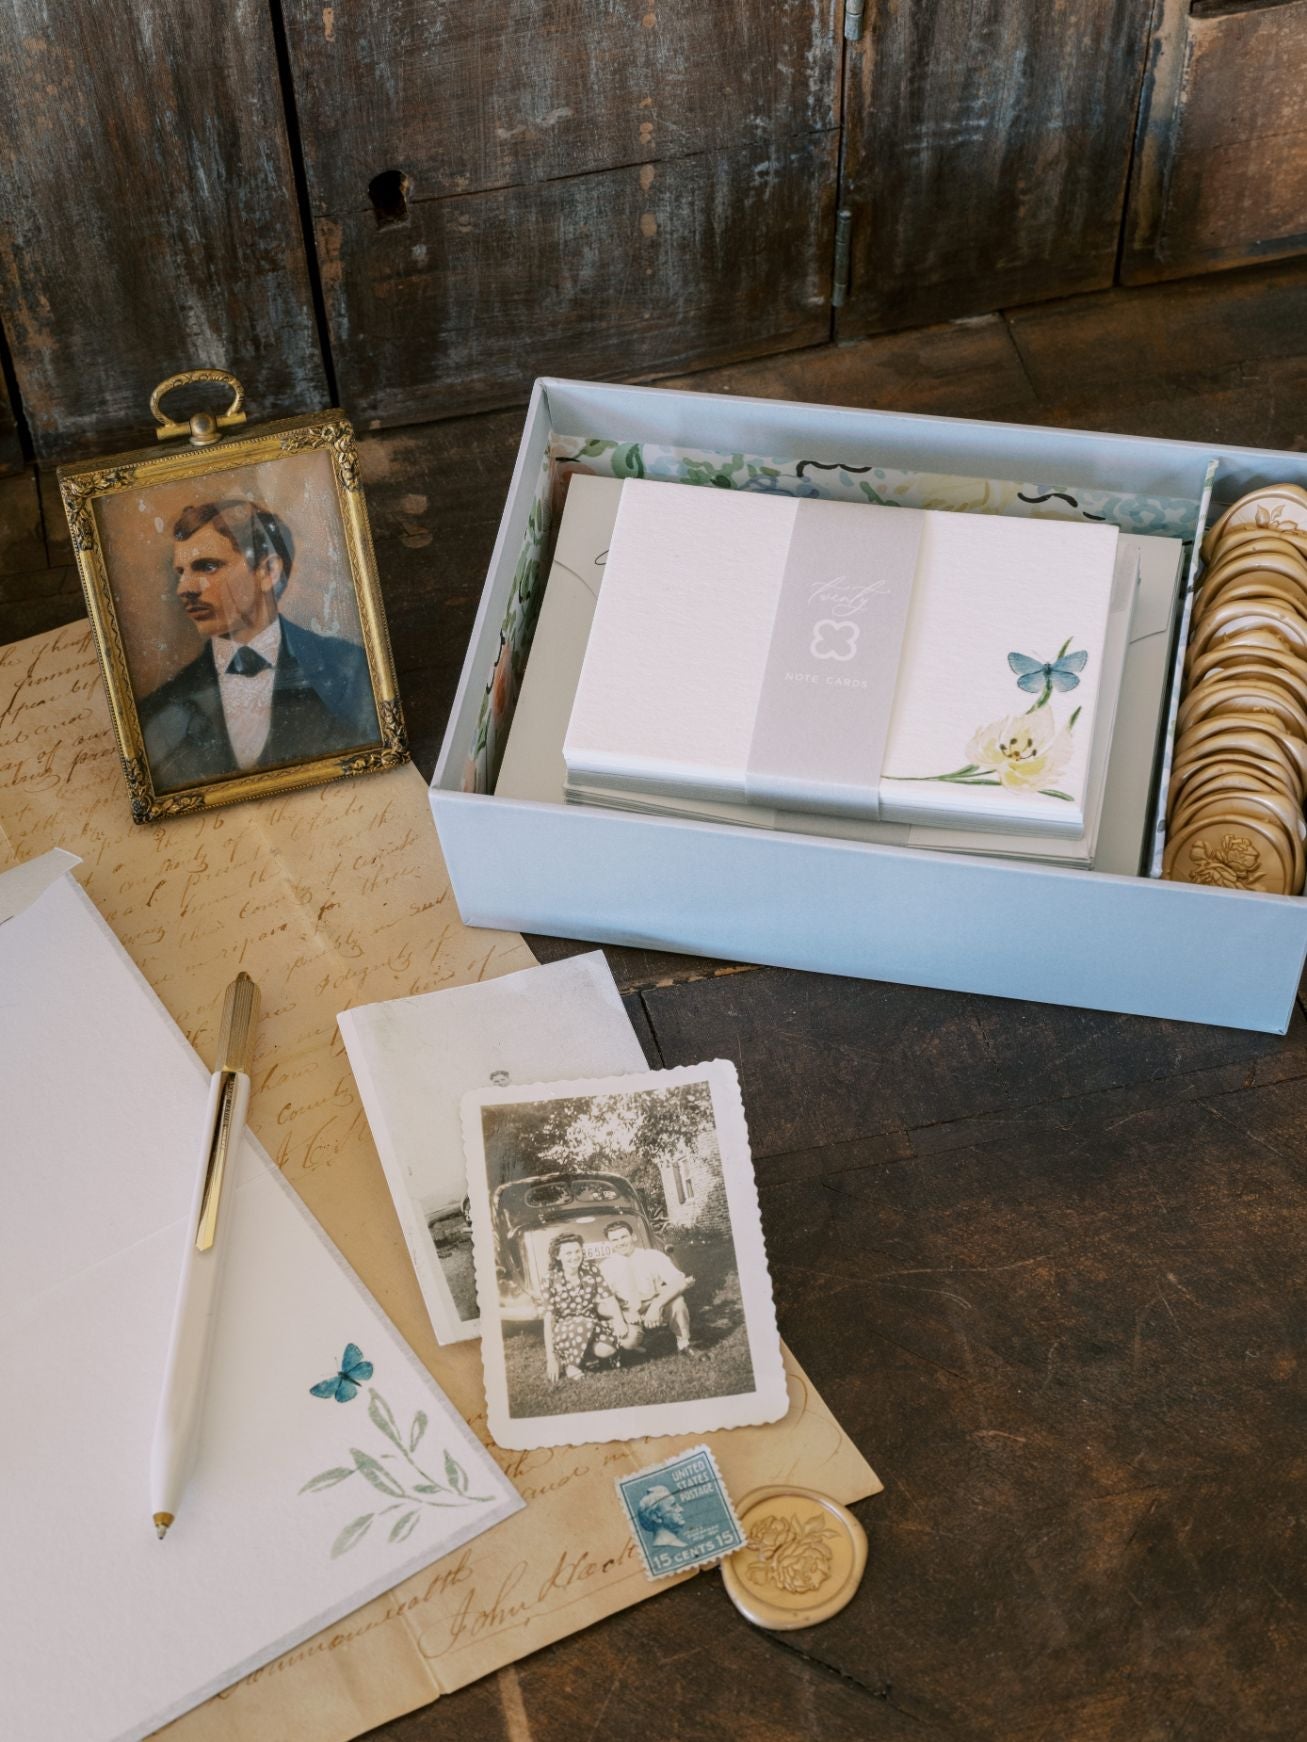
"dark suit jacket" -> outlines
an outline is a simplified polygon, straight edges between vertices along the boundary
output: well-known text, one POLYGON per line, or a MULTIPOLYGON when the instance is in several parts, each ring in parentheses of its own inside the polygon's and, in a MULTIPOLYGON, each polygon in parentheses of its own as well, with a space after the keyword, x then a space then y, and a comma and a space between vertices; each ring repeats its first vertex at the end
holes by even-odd
MULTIPOLYGON (((275 673, 269 735, 257 767, 273 767, 376 743, 379 731, 366 657, 361 647, 342 639, 317 634, 281 617, 281 646, 275 673)), ((233 775, 239 772, 225 723, 212 644, 207 642, 199 657, 137 704, 155 791, 167 792, 233 775)))

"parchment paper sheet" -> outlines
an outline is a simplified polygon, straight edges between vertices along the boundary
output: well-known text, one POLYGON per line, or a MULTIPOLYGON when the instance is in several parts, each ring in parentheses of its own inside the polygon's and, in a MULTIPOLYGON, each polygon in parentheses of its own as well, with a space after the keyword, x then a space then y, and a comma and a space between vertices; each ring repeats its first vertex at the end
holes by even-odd
MULTIPOLYGON (((530 965, 533 958, 519 935, 463 928, 447 880, 421 777, 413 768, 144 828, 132 823, 88 626, 84 622, 0 649, 0 865, 60 846, 82 856, 81 880, 201 1056, 213 1053, 223 988, 241 965, 259 981, 264 998, 249 1124, 454 1403, 485 1438, 484 1396, 477 1345, 438 1346, 430 1327, 335 1025, 337 1012, 350 1006, 482 979, 530 965)), ((166 1728, 172 1742, 347 1742, 351 1738, 652 1594, 616 1502, 613 1477, 669 1455, 689 1440, 495 1454, 529 1504, 525 1511, 166 1728)), ((731 1491, 792 1479, 848 1502, 878 1491, 880 1484, 787 1352, 791 1412, 777 1425, 709 1436, 731 1491)))

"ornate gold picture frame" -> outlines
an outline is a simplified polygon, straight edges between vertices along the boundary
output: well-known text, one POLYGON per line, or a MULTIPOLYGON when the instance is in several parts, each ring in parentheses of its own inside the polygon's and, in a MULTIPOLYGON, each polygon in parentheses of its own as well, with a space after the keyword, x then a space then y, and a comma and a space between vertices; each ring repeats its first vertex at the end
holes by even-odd
POLYGON ((352 428, 338 409, 245 429, 240 382, 224 371, 196 370, 169 378, 151 397, 159 440, 187 444, 64 466, 57 473, 136 821, 143 823, 397 766, 409 758, 352 428), (161 408, 165 394, 197 382, 224 382, 233 394, 226 411, 175 422, 161 408))

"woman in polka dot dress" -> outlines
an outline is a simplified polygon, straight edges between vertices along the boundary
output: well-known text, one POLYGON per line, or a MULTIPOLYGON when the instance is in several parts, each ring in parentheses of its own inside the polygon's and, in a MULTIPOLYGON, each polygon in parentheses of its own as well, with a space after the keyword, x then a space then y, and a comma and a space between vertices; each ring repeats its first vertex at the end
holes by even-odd
POLYGON ((616 1306, 594 1266, 585 1260, 583 1243, 577 1234, 563 1231, 551 1241, 545 1289, 546 1303, 544 1322, 547 1377, 554 1383, 563 1372, 570 1381, 582 1378, 582 1362, 591 1350, 598 1358, 611 1358, 616 1352, 616 1344, 608 1339, 610 1328, 606 1321, 616 1306))

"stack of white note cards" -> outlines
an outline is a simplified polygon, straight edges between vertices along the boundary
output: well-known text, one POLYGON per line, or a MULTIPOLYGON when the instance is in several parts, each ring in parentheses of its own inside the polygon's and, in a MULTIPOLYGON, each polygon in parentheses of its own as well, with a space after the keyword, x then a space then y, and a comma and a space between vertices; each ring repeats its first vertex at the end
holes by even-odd
POLYGON ((1121 533, 1105 662, 1112 664, 1116 637, 1129 635, 1115 725, 1109 734, 1101 719, 1090 768, 1091 817, 1097 768, 1106 764, 1099 828, 1078 839, 952 829, 817 813, 587 785, 569 790, 563 746, 587 648, 623 488, 623 481, 577 473, 570 480, 545 595, 497 783, 498 797, 550 804, 572 802, 635 813, 931 850, 1035 859, 1042 863, 1138 875, 1148 836, 1154 755, 1164 716, 1171 634, 1184 551, 1179 539, 1121 533))
POLYGON ((701 803, 1024 838, 1022 848, 1037 854, 1042 841, 1076 842, 1075 859, 1092 862, 1139 573, 1138 560, 1123 561, 1115 526, 793 499, 628 479, 624 484, 563 747, 567 797, 587 803, 677 806, 691 816, 701 803))

